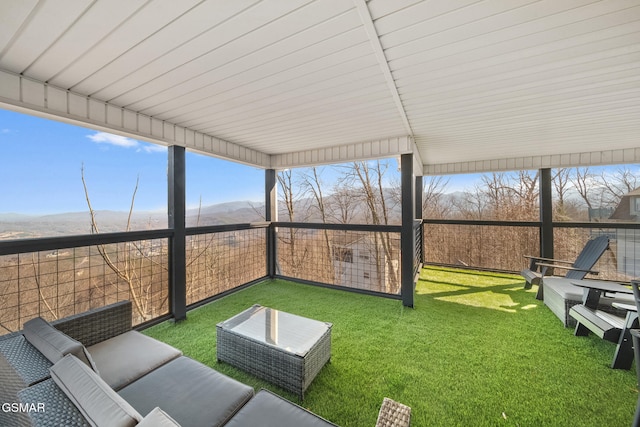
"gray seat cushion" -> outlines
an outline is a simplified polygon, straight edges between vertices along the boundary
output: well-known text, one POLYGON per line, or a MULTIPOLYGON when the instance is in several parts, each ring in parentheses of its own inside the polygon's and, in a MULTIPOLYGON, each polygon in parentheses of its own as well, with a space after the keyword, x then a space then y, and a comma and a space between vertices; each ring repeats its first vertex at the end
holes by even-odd
POLYGON ((103 381, 99 376, 82 362, 72 355, 67 355, 50 368, 52 378, 59 387, 83 415, 90 425, 98 427, 134 427, 142 420, 142 416, 129 404, 103 381))
POLYGON ((336 425, 310 412, 305 409, 286 400, 266 390, 261 390, 256 396, 243 407, 229 422, 225 427, 249 427, 254 426, 259 427, 328 427, 336 425))
POLYGON ((196 426, 222 426, 254 395, 254 389, 226 376, 190 358, 182 356, 162 366, 120 390, 119 394, 141 414, 148 415, 157 405, 183 427, 196 426))
POLYGON ((181 352, 173 347, 135 331, 130 331, 125 333, 91 346, 88 349, 101 377, 116 391, 162 365, 180 356, 181 352))

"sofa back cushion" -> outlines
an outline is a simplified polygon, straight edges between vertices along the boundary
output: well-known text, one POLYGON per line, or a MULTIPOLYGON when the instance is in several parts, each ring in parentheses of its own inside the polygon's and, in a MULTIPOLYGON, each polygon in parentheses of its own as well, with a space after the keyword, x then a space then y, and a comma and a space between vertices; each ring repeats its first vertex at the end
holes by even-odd
POLYGON ((66 354, 72 354, 83 362, 92 369, 97 372, 96 367, 90 355, 83 345, 83 344, 60 331, 55 328, 42 318, 38 317, 30 320, 23 325, 23 333, 26 339, 35 347, 49 360, 54 364, 63 358, 66 354))
POLYGON ((137 427, 180 427, 180 424, 179 424, 165 412, 158 407, 155 407, 150 413, 146 415, 141 423, 139 423, 137 427))
POLYGON ((98 427, 108 426, 113 427, 134 427, 143 419, 139 413, 112 389, 93 371, 89 367, 74 356, 70 354, 64 357, 50 368, 52 378, 83 415, 90 425, 98 427))

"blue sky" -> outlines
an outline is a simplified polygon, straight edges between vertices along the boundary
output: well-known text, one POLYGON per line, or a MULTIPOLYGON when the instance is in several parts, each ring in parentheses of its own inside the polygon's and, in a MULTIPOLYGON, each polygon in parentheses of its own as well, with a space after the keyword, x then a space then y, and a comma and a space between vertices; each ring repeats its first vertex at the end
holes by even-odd
MULTIPOLYGON (((16 213, 36 215, 88 211, 81 179, 81 171, 83 166, 93 208, 97 210, 128 211, 137 177, 139 182, 134 211, 166 211, 167 189, 167 150, 162 146, 60 122, 0 109, 0 179, 2 183, 2 196, 0 200, 0 213, 16 213)), ((203 206, 230 201, 243 201, 262 202, 264 198, 264 170, 190 152, 187 149, 187 208, 197 208, 201 197, 203 206)), ((472 190, 475 184, 481 182, 481 174, 446 175, 443 180, 448 181, 445 192, 472 190)), ((320 171, 326 194, 338 172, 333 168, 324 166, 320 171)), ((396 160, 390 159, 387 179, 399 179, 396 160)), ((612 173, 616 166, 590 168, 596 174, 612 173)), ((628 166, 637 174, 638 165, 628 166)))
MULTIPOLYGON (((10 212, 36 215, 87 210, 81 176, 83 166, 93 208, 99 210, 128 210, 137 177, 139 182, 135 203, 135 211, 166 210, 167 184, 167 150, 162 146, 37 117, 0 109, 0 178, 3 190, 0 199, 0 213, 10 212)), ((264 170, 193 153, 187 152, 187 207, 197 207, 201 196, 203 205, 240 200, 262 201, 264 190, 264 170)))
MULTIPOLYGON (((0 213, 15 213, 37 215, 84 211, 88 210, 81 179, 81 171, 83 167, 93 209, 128 211, 137 178, 139 182, 134 211, 166 211, 167 183, 167 149, 163 146, 16 112, 0 109, 0 179, 3 183, 3 193, 0 199, 0 213)), ((203 206, 230 201, 243 201, 262 202, 264 198, 264 170, 190 152, 187 149, 187 208, 197 207, 201 197, 203 206)), ((447 191, 456 191, 473 182, 472 176, 450 176, 447 191)), ((335 179, 337 170, 325 167, 320 169, 322 180, 326 183, 335 179)), ((399 176, 396 162, 391 158, 387 177, 399 176)))

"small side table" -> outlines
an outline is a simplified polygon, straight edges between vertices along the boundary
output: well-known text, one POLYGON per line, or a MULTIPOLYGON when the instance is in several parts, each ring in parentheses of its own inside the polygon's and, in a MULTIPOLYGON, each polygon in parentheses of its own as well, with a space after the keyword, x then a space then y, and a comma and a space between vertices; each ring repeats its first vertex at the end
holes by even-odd
POLYGON ((254 306, 225 321, 217 324, 217 359, 232 365, 294 393, 303 399, 304 393, 324 365, 331 359, 331 323, 314 320, 258 305, 254 306))

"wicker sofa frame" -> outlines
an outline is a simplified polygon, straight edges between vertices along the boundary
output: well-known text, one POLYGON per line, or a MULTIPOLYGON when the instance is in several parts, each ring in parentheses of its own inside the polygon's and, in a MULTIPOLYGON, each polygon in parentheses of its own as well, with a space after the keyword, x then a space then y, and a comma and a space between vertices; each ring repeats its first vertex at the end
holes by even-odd
MULTIPOLYGON (((0 402, 19 402, 18 392, 34 384, 36 377, 44 375, 48 378, 48 368, 53 365, 31 346, 21 343, 15 339, 23 332, 15 332, 0 337, 0 402)), ((88 346, 101 342, 132 330, 132 314, 130 301, 122 301, 51 322, 55 328, 88 346)), ((26 414, 19 412, 2 412, 0 414, 0 425, 25 426, 30 426, 31 422, 26 414)))

